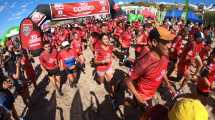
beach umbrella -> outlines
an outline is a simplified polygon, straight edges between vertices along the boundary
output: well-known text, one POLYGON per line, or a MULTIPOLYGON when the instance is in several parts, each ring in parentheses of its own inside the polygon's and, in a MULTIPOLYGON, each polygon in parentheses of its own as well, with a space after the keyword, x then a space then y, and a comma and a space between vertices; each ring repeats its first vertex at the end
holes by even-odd
POLYGON ((128 20, 131 24, 133 21, 136 21, 138 17, 136 14, 128 14, 128 20))
POLYGON ((149 18, 154 18, 152 19, 156 18, 156 15, 154 13, 147 9, 145 9, 141 11, 141 13, 144 17, 149 18))

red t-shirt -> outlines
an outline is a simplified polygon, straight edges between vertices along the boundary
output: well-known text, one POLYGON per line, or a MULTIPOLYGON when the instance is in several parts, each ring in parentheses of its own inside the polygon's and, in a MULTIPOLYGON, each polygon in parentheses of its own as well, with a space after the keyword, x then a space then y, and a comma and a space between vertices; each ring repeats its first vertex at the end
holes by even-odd
POLYGON ((135 49, 135 51, 140 53, 141 52, 143 48, 142 45, 147 45, 148 40, 148 36, 144 31, 137 39, 137 45, 135 49))
POLYGON ((27 79, 31 80, 35 80, 36 79, 36 75, 32 65, 28 57, 26 56, 25 56, 21 58, 21 63, 24 67, 24 69, 26 72, 27 79))
POLYGON ((91 40, 93 48, 93 49, 97 48, 101 45, 101 41, 95 38, 92 38, 92 42, 91 40))
POLYGON ((204 43, 202 42, 195 42, 194 48, 193 51, 192 57, 196 57, 194 56, 199 55, 200 51, 204 48, 204 43))
MULTIPOLYGON (((112 59, 112 54, 113 48, 112 46, 108 46, 108 48, 106 51, 104 48, 103 49, 100 41, 95 47, 95 60, 98 61, 103 61, 107 59, 112 59)), ((111 67, 112 61, 109 61, 111 62, 105 65, 100 65, 96 67, 96 70, 99 71, 105 71, 109 69, 111 67)))
POLYGON ((151 52, 147 52, 143 57, 139 59, 131 71, 130 71, 129 75, 132 80, 137 80, 137 84, 136 89, 143 98, 144 100, 148 100, 152 98, 155 94, 162 81, 163 77, 166 73, 168 62, 168 57, 166 56, 161 57, 161 58, 159 61, 151 52))
POLYGON ((57 60, 57 56, 58 54, 56 49, 54 49, 50 52, 52 53, 45 52, 47 51, 42 52, 39 58, 40 60, 41 65, 46 69, 48 70, 52 70, 58 68, 57 60))
POLYGON ((70 49, 67 51, 68 50, 63 50, 58 54, 58 58, 60 61, 61 59, 65 67, 70 68, 76 64, 77 53, 74 51, 76 50, 70 49))
POLYGON ((204 46, 205 45, 201 42, 191 41, 193 42, 188 43, 185 47, 185 48, 182 53, 181 58, 182 56, 182 60, 185 60, 186 58, 186 56, 190 56, 190 60, 193 61, 196 56, 197 55, 198 55, 204 46))
POLYGON ((182 52, 182 48, 183 42, 182 44, 183 41, 182 36, 178 36, 174 41, 171 47, 172 48, 174 49, 174 53, 173 51, 170 56, 172 57, 170 58, 177 58, 177 56, 179 56, 182 52))
POLYGON ((123 29, 121 27, 117 27, 114 32, 114 35, 119 37, 123 32, 123 29))
POLYGON ((208 57, 210 53, 210 49, 212 49, 210 47, 206 45, 200 52, 199 54, 201 59, 204 60, 206 60, 208 57))
MULTIPOLYGON (((211 85, 215 79, 215 63, 211 63, 208 67, 210 72, 209 73, 207 77, 208 80, 210 84, 211 85)), ((211 89, 209 88, 211 87, 207 87, 203 85, 205 84, 203 79, 200 79, 198 82, 197 87, 198 85, 198 89, 202 92, 207 93, 209 93, 211 89)))
POLYGON ((77 39, 73 39, 73 41, 71 43, 70 49, 71 47, 74 51, 75 49, 75 51, 77 54, 81 54, 82 52, 82 44, 81 39, 75 40, 77 39))

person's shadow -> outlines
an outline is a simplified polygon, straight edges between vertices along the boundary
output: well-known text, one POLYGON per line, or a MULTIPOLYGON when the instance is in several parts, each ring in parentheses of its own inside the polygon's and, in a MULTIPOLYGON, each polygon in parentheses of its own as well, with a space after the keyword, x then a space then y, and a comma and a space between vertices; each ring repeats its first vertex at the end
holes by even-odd
POLYGON ((38 89, 35 89, 32 94, 31 97, 31 99, 33 104, 27 111, 25 115, 25 109, 22 114, 23 115, 25 119, 30 120, 55 120, 56 112, 56 97, 55 90, 52 94, 49 100, 46 97, 48 93, 45 88, 49 84, 48 77, 45 77, 38 85, 38 89))
POLYGON ((83 105, 81 99, 80 93, 78 89, 75 94, 71 105, 70 114, 70 120, 84 120, 83 117, 83 105))

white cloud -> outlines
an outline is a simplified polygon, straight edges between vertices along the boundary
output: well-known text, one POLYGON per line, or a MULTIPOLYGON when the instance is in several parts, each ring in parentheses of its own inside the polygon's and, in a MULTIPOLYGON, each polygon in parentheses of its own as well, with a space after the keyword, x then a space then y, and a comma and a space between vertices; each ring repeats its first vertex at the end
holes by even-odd
POLYGON ((16 1, 14 2, 10 5, 10 8, 14 8, 17 3, 16 1))
POLYGON ((5 8, 5 6, 4 5, 0 5, 0 12, 2 12, 5 8))
POLYGON ((21 16, 13 16, 9 18, 8 21, 12 21, 17 20, 21 18, 21 16))
POLYGON ((8 21, 12 21, 20 19, 26 11, 27 9, 24 8, 22 9, 21 10, 17 12, 12 14, 10 18, 9 17, 8 21))
POLYGON ((22 6, 21 4, 21 8, 25 8, 29 5, 27 4, 23 4, 22 6))

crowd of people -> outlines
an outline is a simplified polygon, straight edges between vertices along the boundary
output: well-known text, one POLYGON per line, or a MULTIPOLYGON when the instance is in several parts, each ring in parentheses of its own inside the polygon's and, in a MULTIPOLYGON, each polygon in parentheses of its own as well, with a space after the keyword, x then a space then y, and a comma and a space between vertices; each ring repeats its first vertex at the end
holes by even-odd
MULTIPOLYGON (((173 120, 185 120, 179 111, 185 112, 185 109, 192 109, 190 106, 194 108, 198 106, 199 111, 205 111, 200 114, 187 114, 186 119, 191 120, 197 116, 199 120, 204 120, 208 119, 208 114, 204 106, 210 93, 214 90, 213 82, 215 79, 215 49, 213 45, 215 34, 215 26, 207 26, 190 22, 185 23, 182 19, 165 20, 161 23, 157 23, 156 20, 146 19, 143 23, 136 21, 130 24, 125 16, 121 16, 116 18, 100 21, 99 20, 87 19, 82 22, 76 22, 68 24, 55 26, 51 26, 48 31, 43 32, 43 51, 36 57, 31 55, 31 51, 22 48, 21 44, 17 46, 13 41, 0 49, 0 63, 1 67, 0 72, 1 79, 0 84, 0 102, 1 114, 0 118, 3 120, 8 120, 12 114, 14 119, 19 119, 14 106, 14 102, 17 95, 21 96, 25 105, 31 108, 32 102, 30 97, 29 86, 32 85, 37 89, 37 71, 38 67, 32 66, 38 57, 40 62, 37 63, 44 73, 45 71, 49 79, 52 84, 55 91, 58 96, 63 96, 64 92, 61 89, 61 83, 62 75, 66 75, 71 88, 77 87, 79 77, 77 76, 80 72, 84 73, 90 71, 85 71, 86 59, 83 52, 90 49, 92 53, 91 67, 95 68, 97 76, 96 80, 98 84, 105 84, 109 86, 108 91, 112 99, 113 108, 116 109, 121 103, 117 102, 117 88, 119 83, 125 87, 133 97, 129 97, 140 107, 144 107, 145 112, 156 106, 151 102, 154 98, 160 86, 166 86, 167 90, 171 95, 173 99, 185 94, 184 88, 190 80, 196 88, 197 93, 189 96, 190 98, 185 98, 176 102, 168 114, 163 114, 160 120, 166 118, 173 120), (119 65, 128 67, 129 71, 126 76, 125 80, 114 83, 113 81, 114 70, 112 65, 115 59, 119 59, 119 65), (130 57, 130 48, 135 48, 135 58, 130 57), (181 83, 178 88, 173 85, 177 82, 181 83), (188 108, 179 107, 185 103, 188 108), (197 96, 192 99, 190 96, 197 96), (172 109, 180 109, 178 111, 172 109)), ((151 112, 143 115, 140 119, 153 119, 154 115, 156 111, 151 110, 151 112)))

